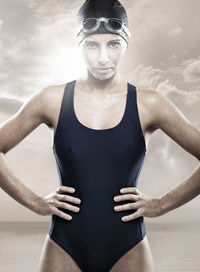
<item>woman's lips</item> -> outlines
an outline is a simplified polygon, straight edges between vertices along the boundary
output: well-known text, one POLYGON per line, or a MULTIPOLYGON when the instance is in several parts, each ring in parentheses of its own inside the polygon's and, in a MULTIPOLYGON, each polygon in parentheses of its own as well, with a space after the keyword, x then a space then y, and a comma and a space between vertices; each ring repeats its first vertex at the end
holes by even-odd
POLYGON ((97 68, 96 70, 105 72, 106 71, 111 70, 109 69, 113 69, 110 67, 108 68, 97 68))
POLYGON ((111 69, 111 67, 107 67, 109 68, 97 68, 95 69, 104 70, 111 69))

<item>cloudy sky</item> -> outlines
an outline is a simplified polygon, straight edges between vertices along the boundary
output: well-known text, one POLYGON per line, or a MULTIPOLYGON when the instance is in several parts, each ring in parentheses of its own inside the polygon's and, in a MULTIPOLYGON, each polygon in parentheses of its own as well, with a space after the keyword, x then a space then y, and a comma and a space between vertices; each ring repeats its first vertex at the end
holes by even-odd
MULTIPOLYGON (((33 93, 50 84, 61 84, 74 79, 82 72, 83 66, 77 49, 74 35, 75 27, 75 15, 83 2, 79 0, 4 0, 0 0, 0 123, 2 124, 18 111, 21 106, 33 93)), ((124 0, 120 2, 127 8, 129 19, 130 29, 132 36, 127 53, 120 69, 125 78, 133 84, 146 90, 153 89, 163 93, 178 107, 194 126, 200 128, 200 34, 200 0, 175 0, 171 1, 159 0, 124 0)), ((197 165, 198 161, 162 132, 158 130, 150 139, 147 155, 138 183, 138 188, 151 196, 158 196, 171 189, 183 181, 197 165)), ((58 186, 58 178, 52 150, 52 132, 43 123, 5 156, 6 162, 21 181, 40 195, 48 194, 58 186)), ((48 221, 49 217, 38 216, 16 202, 4 192, 0 191, 0 221, 48 221)), ((154 219, 146 218, 146 221, 166 221, 181 220, 186 222, 190 220, 200 223, 199 207, 200 203, 200 198, 198 197, 189 203, 161 217, 154 219)))

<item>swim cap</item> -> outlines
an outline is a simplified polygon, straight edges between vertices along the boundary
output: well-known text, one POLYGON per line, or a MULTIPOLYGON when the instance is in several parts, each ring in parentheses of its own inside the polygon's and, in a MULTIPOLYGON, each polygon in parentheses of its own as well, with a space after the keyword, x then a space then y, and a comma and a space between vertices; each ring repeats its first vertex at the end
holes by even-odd
MULTIPOLYGON (((119 19, 124 23, 127 28, 129 27, 128 22, 128 17, 126 11, 119 1, 117 0, 86 0, 85 2, 80 8, 77 14, 77 28, 81 26, 82 22, 86 19, 91 18, 99 18, 103 17, 108 18, 115 18, 119 19)), ((104 25, 102 21, 100 26, 95 32, 91 33, 86 33, 82 31, 80 31, 77 35, 78 42, 79 44, 88 36, 93 34, 108 33, 112 33, 112 31, 108 30, 104 25)), ((128 45, 129 38, 128 34, 124 31, 123 30, 118 33, 114 33, 121 36, 127 43, 128 45)))

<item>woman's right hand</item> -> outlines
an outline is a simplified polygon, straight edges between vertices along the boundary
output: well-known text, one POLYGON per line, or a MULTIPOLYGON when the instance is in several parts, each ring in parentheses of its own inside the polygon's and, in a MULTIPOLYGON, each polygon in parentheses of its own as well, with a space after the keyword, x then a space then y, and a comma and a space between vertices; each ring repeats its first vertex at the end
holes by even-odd
POLYGON ((74 203, 75 204, 79 204, 82 202, 79 198, 71 196, 66 194, 61 194, 64 193, 74 193, 75 189, 71 187, 65 186, 59 186, 57 189, 46 196, 42 197, 39 198, 37 211, 36 213, 40 215, 49 215, 54 214, 62 218, 67 220, 71 220, 73 218, 68 214, 63 212, 56 207, 58 207, 66 209, 75 212, 79 212, 80 208, 78 207, 65 202, 65 201, 74 203))

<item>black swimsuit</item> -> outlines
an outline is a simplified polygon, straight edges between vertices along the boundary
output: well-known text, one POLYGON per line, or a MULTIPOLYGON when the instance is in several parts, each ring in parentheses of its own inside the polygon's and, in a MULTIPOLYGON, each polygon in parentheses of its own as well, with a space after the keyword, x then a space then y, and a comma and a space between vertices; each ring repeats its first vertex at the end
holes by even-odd
POLYGON ((59 179, 60 185, 73 187, 77 190, 72 195, 81 199, 80 210, 78 213, 61 208, 60 210, 71 215, 73 220, 69 221, 55 215, 52 215, 49 231, 49 236, 53 240, 71 256, 79 267, 84 272, 108 272, 121 257, 137 244, 145 237, 146 231, 144 223, 144 218, 140 217, 134 220, 123 222, 121 218, 132 213, 137 210, 115 211, 114 206, 130 203, 130 201, 116 202, 112 199, 117 195, 120 195, 120 188, 137 186, 137 182, 144 160, 146 152, 146 146, 139 118, 137 104, 137 91, 134 85, 127 83, 127 96, 125 112, 119 124, 114 127, 106 129, 95 129, 89 128, 82 124, 77 118, 74 109, 74 90, 76 79, 66 84, 62 100, 58 122, 53 147, 59 179))

